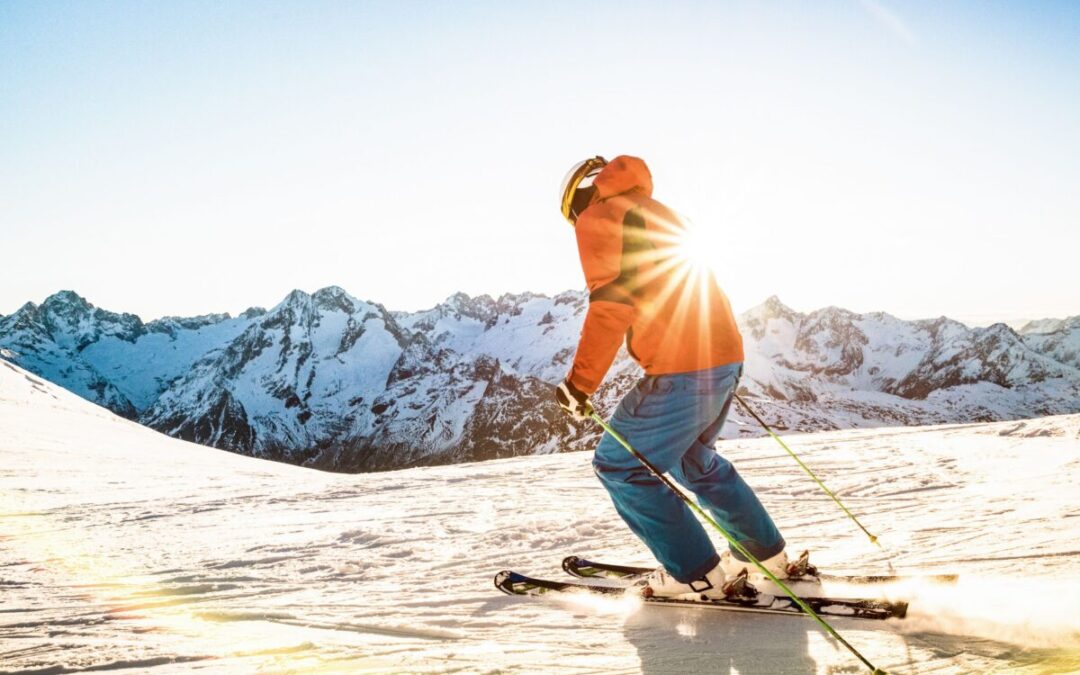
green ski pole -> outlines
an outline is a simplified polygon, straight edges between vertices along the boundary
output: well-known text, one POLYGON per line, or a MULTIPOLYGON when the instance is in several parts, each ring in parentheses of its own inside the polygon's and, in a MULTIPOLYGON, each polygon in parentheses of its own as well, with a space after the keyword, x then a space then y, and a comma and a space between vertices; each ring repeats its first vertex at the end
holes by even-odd
POLYGON ((844 512, 867 536, 871 542, 884 550, 877 537, 867 530, 858 519, 841 501, 788 446, 753 409, 736 393, 735 398, 742 406, 762 427, 799 465, 844 512))
POLYGON ((697 514, 719 532, 729 543, 736 550, 751 562, 788 595, 807 615, 811 617, 829 634, 845 647, 876 675, 887 675, 886 671, 879 669, 848 642, 827 622, 785 584, 770 571, 723 527, 712 518, 694 501, 688 497, 680 490, 656 467, 635 449, 617 432, 595 412, 591 412, 590 417, 641 463, 657 478, 670 489, 697 514))

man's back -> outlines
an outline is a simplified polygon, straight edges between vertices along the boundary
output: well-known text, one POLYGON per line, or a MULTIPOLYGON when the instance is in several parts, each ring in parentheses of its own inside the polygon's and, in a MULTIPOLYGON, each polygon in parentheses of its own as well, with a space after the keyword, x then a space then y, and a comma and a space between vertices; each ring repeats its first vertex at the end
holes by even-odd
POLYGON ((579 251, 590 293, 590 306, 571 377, 573 384, 588 393, 599 385, 625 335, 629 351, 650 375, 691 372, 743 360, 742 342, 728 301, 709 270, 693 264, 685 252, 685 223, 672 211, 651 197, 652 182, 647 168, 642 160, 622 155, 609 163, 595 179, 599 200, 583 211, 575 224, 579 251))

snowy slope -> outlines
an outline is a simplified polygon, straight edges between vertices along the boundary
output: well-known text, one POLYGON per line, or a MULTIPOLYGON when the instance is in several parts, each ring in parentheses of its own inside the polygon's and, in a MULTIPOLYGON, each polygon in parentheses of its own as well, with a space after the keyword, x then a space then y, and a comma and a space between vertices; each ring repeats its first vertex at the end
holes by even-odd
MULTIPOLYGON (((297 290, 268 312, 253 309, 236 318, 220 315, 149 322, 95 308, 74 293, 62 292, 0 320, 0 343, 17 363, 119 413, 177 437, 239 452, 344 471, 375 470, 583 448, 596 436, 570 426, 552 402, 550 387, 569 371, 587 305, 585 293, 569 291, 552 297, 529 293, 499 297, 455 295, 431 309, 413 313, 392 312, 331 286, 310 294, 297 290)), ((1080 412, 1080 320, 1032 322, 1019 333, 1002 324, 975 329, 945 318, 910 322, 882 313, 859 314, 832 307, 808 313, 794 312, 774 297, 739 317, 747 354, 741 393, 777 428, 801 431, 1013 419, 1080 412)), ((601 411, 610 411, 641 373, 623 350, 594 400, 601 411)), ((738 407, 723 436, 758 435, 762 431, 738 407)))
MULTIPOLYGON (((502 596, 491 586, 492 575, 503 566, 554 576, 565 553, 602 553, 613 559, 647 564, 648 554, 619 521, 582 452, 358 475, 333 474, 243 457, 168 438, 112 414, 13 366, 0 361, 0 492, 4 501, 0 578, 4 599, 0 622, 0 670, 56 673, 92 670, 159 673, 344 672, 707 672, 751 674, 859 673, 859 664, 804 619, 643 607, 629 600, 531 600, 502 596)), ((954 589, 915 584, 888 591, 913 600, 908 620, 883 624, 836 620, 839 631, 878 665, 895 673, 1066 673, 1080 670, 1079 541, 1080 415, 995 424, 830 432, 788 439, 879 535, 898 571, 960 571, 964 580, 954 589)), ((835 571, 885 572, 889 558, 870 546, 768 438, 720 442, 772 512, 793 548, 811 546, 817 563, 835 571)))

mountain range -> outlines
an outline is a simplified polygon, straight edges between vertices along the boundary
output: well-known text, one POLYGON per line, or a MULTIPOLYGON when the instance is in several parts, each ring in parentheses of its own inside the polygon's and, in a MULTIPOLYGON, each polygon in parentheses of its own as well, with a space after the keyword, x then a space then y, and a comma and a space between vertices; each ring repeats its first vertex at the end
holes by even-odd
MULTIPOLYGON (((394 312, 330 286, 311 294, 296 290, 271 309, 252 308, 235 317, 225 314, 150 320, 97 308, 72 291, 63 291, 0 318, 0 356, 111 410, 172 436, 244 454, 339 471, 366 471, 585 449, 595 440, 596 430, 570 422, 552 401, 552 386, 568 372, 587 305, 585 292, 569 291, 552 297, 529 293, 471 297, 459 293, 427 311, 394 312)), ((740 391, 764 418, 780 430, 805 431, 857 427, 1002 420, 1080 412, 1080 317, 1034 321, 1016 331, 1002 324, 976 329, 946 318, 907 321, 882 313, 860 314, 832 307, 806 313, 795 312, 773 297, 739 317, 748 357, 740 391)), ((594 400, 600 410, 610 410, 640 375, 640 369, 622 352, 594 400)), ((742 409, 735 409, 724 436, 760 434, 742 409)))

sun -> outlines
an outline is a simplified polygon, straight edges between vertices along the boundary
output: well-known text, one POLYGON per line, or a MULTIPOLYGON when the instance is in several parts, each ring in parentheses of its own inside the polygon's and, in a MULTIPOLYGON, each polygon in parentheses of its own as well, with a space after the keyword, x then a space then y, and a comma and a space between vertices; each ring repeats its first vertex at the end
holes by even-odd
POLYGON ((686 228, 679 232, 675 245, 676 249, 676 257, 693 271, 699 273, 712 272, 723 248, 718 236, 714 230, 695 227, 692 223, 687 223, 686 228))

